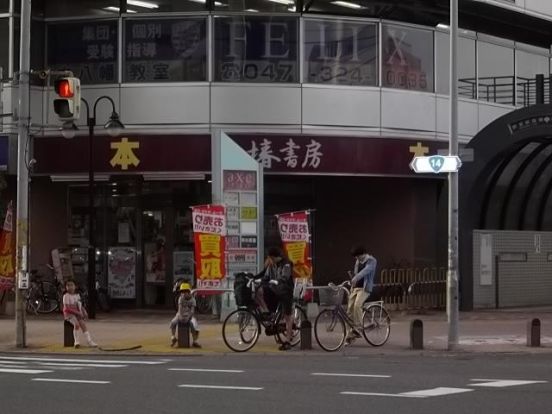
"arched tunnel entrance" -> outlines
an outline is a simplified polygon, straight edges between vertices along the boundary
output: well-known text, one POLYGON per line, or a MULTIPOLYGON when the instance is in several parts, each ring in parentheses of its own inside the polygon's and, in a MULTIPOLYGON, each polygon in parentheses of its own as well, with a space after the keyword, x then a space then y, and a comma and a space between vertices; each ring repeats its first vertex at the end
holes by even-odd
POLYGON ((479 307, 495 307, 525 305, 552 304, 552 232, 552 213, 552 105, 536 105, 509 113, 490 124, 471 140, 467 147, 473 149, 474 161, 465 163, 460 170, 460 237, 459 241, 460 277, 460 299, 462 309, 467 310, 479 307))

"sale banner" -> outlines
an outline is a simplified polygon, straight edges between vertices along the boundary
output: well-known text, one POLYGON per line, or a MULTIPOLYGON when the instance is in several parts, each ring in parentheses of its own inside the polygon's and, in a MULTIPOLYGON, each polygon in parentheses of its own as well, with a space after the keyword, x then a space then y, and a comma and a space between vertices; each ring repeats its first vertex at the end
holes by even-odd
POLYGON ((11 201, 8 206, 4 223, 0 235, 0 291, 9 290, 13 288, 15 284, 15 275, 14 264, 15 260, 13 244, 13 204, 11 201))
POLYGON ((312 275, 313 271, 311 253, 309 224, 308 219, 309 211, 288 213, 277 215, 279 232, 283 243, 284 250, 288 258, 293 264, 293 275, 296 284, 302 284, 306 286, 312 286, 312 275))
POLYGON ((192 207, 192 217, 194 236, 194 242, 196 286, 198 289, 206 288, 221 287, 221 280, 226 276, 225 253, 226 221, 225 207, 221 205, 204 205, 192 207))

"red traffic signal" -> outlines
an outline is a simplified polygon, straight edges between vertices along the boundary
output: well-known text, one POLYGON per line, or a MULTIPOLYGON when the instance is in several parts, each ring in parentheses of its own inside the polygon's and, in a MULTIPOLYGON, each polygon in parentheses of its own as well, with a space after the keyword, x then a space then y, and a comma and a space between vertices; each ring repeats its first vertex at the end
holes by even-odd
POLYGON ((71 80, 67 79, 61 79, 55 82, 55 90, 58 95, 63 98, 71 98, 74 96, 74 92, 73 87, 71 80))

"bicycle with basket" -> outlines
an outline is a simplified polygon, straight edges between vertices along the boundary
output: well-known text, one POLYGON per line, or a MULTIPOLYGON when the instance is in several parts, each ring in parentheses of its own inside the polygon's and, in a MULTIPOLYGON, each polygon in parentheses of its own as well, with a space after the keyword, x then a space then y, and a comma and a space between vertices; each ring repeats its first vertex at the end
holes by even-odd
MULTIPOLYGON (((253 274, 249 273, 239 273, 235 275, 234 288, 234 294, 238 308, 229 314, 224 321, 222 328, 223 339, 228 348, 236 352, 245 352, 251 349, 257 343, 263 326, 267 336, 274 336, 276 342, 280 344, 286 340, 286 328, 281 305, 266 318, 255 302, 254 298, 258 285, 253 274)), ((296 346, 300 341, 300 330, 301 322, 307 320, 307 316, 299 304, 294 301, 293 312, 293 324, 291 345, 296 346)))
POLYGON ((343 306, 344 298, 348 298, 350 292, 348 287, 351 283, 347 281, 337 285, 330 283, 325 291, 326 295, 321 295, 321 306, 326 306, 327 308, 320 311, 315 321, 314 328, 315 338, 320 347, 326 351, 331 352, 339 350, 345 344, 348 330, 354 329, 358 329, 367 342, 373 346, 383 346, 387 341, 390 334, 390 326, 391 320, 388 311, 384 308, 383 301, 375 301, 365 302, 363 306, 362 327, 356 327, 353 321, 345 311, 343 306))

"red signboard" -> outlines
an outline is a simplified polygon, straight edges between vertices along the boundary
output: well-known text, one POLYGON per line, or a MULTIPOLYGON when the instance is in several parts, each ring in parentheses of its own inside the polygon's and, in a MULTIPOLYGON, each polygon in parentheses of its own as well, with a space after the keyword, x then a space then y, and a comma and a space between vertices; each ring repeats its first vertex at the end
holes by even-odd
POLYGON ((257 175, 256 171, 234 170, 223 170, 223 191, 257 191, 257 175))

